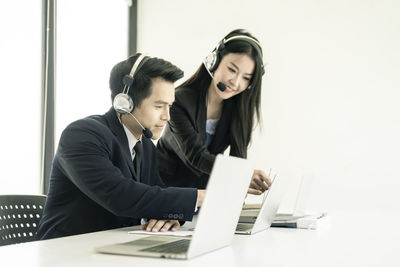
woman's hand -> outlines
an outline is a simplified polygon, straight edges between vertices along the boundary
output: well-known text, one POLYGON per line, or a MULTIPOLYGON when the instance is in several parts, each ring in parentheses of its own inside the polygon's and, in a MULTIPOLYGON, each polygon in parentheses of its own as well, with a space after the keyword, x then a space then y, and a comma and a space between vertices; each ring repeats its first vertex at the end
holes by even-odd
POLYGON ((270 179, 263 170, 254 170, 254 171, 248 192, 249 194, 258 195, 259 195, 266 191, 272 183, 270 179))

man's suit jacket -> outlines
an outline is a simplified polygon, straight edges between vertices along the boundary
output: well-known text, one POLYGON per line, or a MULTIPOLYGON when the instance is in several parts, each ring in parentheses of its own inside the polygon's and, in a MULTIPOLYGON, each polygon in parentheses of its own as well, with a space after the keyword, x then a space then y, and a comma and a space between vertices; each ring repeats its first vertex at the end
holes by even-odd
POLYGON ((45 239, 97 231, 139 224, 141 218, 158 219, 176 219, 182 221, 188 221, 192 219, 197 199, 197 193, 196 189, 165 187, 158 173, 156 150, 152 140, 142 137, 143 150, 140 183, 136 177, 126 135, 122 126, 114 110, 110 109, 106 114, 87 117, 72 123, 63 131, 52 166, 48 196, 37 234, 38 239, 45 239))

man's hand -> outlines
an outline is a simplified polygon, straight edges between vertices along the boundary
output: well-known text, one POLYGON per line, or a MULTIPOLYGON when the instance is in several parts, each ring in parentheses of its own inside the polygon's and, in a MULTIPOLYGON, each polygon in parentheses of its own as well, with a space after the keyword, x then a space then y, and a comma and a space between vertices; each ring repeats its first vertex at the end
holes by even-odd
POLYGON ((267 190, 272 183, 270 179, 263 170, 255 170, 254 171, 248 192, 249 194, 258 195, 262 194, 263 192, 267 190))
POLYGON ((145 224, 141 226, 141 229, 150 232, 165 232, 170 230, 171 231, 176 231, 180 229, 180 225, 178 221, 176 220, 161 220, 151 219, 145 224))
POLYGON ((196 206, 198 207, 202 207, 200 206, 202 205, 206 190, 197 190, 198 194, 197 195, 197 202, 196 206))

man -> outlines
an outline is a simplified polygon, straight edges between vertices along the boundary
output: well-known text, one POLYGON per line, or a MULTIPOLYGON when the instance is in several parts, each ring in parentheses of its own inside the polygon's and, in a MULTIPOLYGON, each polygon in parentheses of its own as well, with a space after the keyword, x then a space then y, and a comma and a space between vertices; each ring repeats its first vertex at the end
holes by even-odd
POLYGON ((111 99, 117 98, 112 109, 103 115, 95 115, 73 122, 63 131, 52 166, 49 190, 43 216, 40 222, 37 234, 37 239, 47 239, 141 224, 141 219, 150 220, 141 228, 150 231, 178 230, 180 226, 179 221, 191 221, 195 210, 201 205, 205 191, 188 188, 165 187, 159 175, 156 159, 156 150, 153 142, 142 134, 149 136, 149 131, 153 139, 159 138, 163 128, 169 119, 169 109, 175 98, 174 82, 183 77, 183 72, 175 66, 166 61, 137 54, 118 64, 111 71, 110 79, 111 99), (119 107, 121 96, 134 105, 129 110, 119 107))

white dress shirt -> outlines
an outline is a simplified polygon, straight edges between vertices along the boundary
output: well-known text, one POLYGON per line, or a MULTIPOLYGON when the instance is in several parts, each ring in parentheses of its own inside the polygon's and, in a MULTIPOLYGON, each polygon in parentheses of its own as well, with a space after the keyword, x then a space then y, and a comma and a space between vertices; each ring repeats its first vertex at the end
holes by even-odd
POLYGON ((138 141, 140 141, 141 143, 142 135, 139 140, 134 136, 126 126, 122 123, 121 123, 125 131, 126 135, 128 139, 129 150, 131 151, 132 161, 134 160, 135 156, 135 152, 134 147, 138 141))

